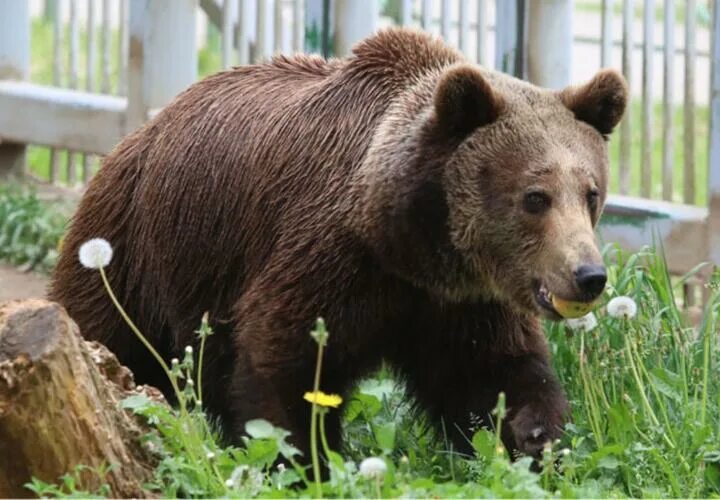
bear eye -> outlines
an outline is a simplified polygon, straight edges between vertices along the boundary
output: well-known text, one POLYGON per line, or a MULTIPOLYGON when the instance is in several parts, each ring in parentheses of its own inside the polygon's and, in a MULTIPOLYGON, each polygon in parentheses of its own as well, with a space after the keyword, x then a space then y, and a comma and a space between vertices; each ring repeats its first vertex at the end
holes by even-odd
POLYGON ((599 198, 599 190, 592 188, 587 194, 587 202, 590 209, 593 214, 597 210, 599 198))
POLYGON ((548 210, 551 205, 551 197, 546 193, 538 191, 534 191, 525 194, 523 202, 523 207, 526 212, 533 214, 540 214, 548 210))

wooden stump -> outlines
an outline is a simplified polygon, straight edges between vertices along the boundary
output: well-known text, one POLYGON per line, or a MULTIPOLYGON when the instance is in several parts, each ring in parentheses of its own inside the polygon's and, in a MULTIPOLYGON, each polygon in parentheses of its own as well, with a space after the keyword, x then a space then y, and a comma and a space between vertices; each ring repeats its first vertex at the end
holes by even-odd
POLYGON ((130 372, 103 345, 83 340, 76 325, 59 305, 41 300, 27 300, 0 304, 0 497, 19 497, 32 495, 23 485, 34 477, 54 484, 62 474, 73 471, 78 464, 97 469, 110 465, 111 469, 102 479, 90 471, 81 473, 79 488, 94 490, 104 483, 109 484, 113 497, 144 496, 142 484, 151 478, 154 458, 142 445, 140 439, 146 431, 135 418, 120 408, 119 403, 124 397, 137 392, 130 372))

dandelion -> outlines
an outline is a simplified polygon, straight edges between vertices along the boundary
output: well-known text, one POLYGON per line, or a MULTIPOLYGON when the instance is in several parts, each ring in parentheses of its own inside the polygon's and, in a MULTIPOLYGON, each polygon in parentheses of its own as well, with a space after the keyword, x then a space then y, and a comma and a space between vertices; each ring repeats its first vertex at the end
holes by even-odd
POLYGON ((192 346, 188 345, 185 349, 186 354, 192 354, 193 352, 193 350, 192 346))
POLYGON ((629 319, 634 317, 637 313, 637 304, 631 297, 625 296, 619 296, 610 300, 607 305, 607 311, 610 316, 616 318, 622 318, 629 319))
POLYGON ((569 448, 565 448, 561 450, 561 454, 564 456, 566 456, 570 455, 571 451, 569 448))
POLYGON ((172 366, 174 367, 180 364, 178 358, 172 358, 171 363, 172 366))
POLYGON ((387 466, 384 460, 378 457, 370 457, 365 459, 360 463, 359 470, 361 475, 366 478, 378 478, 383 476, 387 470, 387 466))
POLYGON ((209 452, 206 454, 206 458, 209 460, 214 460, 215 456, 215 453, 213 452, 209 452))
POLYGON ((319 391, 307 392, 304 395, 304 399, 309 402, 316 404, 323 407, 330 408, 328 407, 337 408, 342 402, 342 397, 336 394, 327 394, 323 392, 318 390, 319 391))
POLYGON ((571 329, 581 331, 588 332, 592 330, 597 327, 598 323, 595 314, 591 312, 579 318, 571 319, 566 319, 565 322, 571 329))
POLYGON ((227 479, 225 482, 225 486, 228 488, 233 488, 234 486, 234 481, 231 479, 227 479))
POLYGON ((98 269, 106 267, 111 261, 113 254, 112 247, 107 240, 100 238, 94 238, 83 243, 79 249, 79 260, 84 267, 91 269, 98 269))

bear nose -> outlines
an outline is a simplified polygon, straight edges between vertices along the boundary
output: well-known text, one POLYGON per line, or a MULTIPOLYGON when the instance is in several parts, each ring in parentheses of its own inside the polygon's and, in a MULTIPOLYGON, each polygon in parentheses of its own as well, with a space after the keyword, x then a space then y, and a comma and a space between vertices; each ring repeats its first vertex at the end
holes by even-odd
POLYGON ((576 283, 584 296, 593 299, 600 295, 604 289, 607 279, 606 268, 602 265, 591 264, 589 265, 581 265, 575 272, 576 283))

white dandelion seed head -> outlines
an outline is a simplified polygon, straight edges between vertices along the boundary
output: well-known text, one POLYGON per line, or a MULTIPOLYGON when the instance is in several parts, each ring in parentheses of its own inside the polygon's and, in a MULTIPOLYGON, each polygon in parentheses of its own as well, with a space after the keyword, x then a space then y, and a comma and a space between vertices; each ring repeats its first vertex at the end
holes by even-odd
POLYGON ((607 305, 607 311, 610 316, 616 318, 622 318, 629 319, 634 317, 637 313, 637 304, 631 297, 625 296, 619 296, 610 300, 607 305))
POLYGON ((179 359, 177 358, 172 358, 171 362, 172 366, 173 364, 174 366, 179 364, 179 359))
POLYGON ((561 450, 561 454, 564 456, 566 456, 570 455, 571 451, 569 448, 565 448, 561 450))
POLYGON ((598 326, 598 322, 596 317, 593 312, 591 312, 579 318, 571 319, 566 319, 565 322, 571 329, 575 330, 588 332, 592 330, 598 326))
POLYGON ((87 241, 81 245, 78 251, 80 263, 85 267, 91 269, 98 269, 106 267, 111 261, 113 254, 113 248, 107 240, 100 238, 95 238, 87 241))
POLYGON ((283 473, 286 471, 286 467, 283 463, 279 463, 277 466, 277 468, 278 472, 282 474, 283 473))
POLYGON ((225 482, 225 486, 229 488, 235 487, 234 486, 234 481, 231 479, 227 479, 225 482))
POLYGON ((193 349, 192 346, 188 346, 190 345, 186 346, 185 351, 187 354, 191 354, 193 353, 193 349))
POLYGON ((215 453, 213 452, 209 452, 206 454, 206 458, 209 460, 213 460, 215 457, 215 453))
POLYGON ((374 478, 383 476, 387 470, 387 466, 384 460, 378 457, 370 457, 365 459, 360 463, 359 470, 360 474, 366 478, 374 478))

